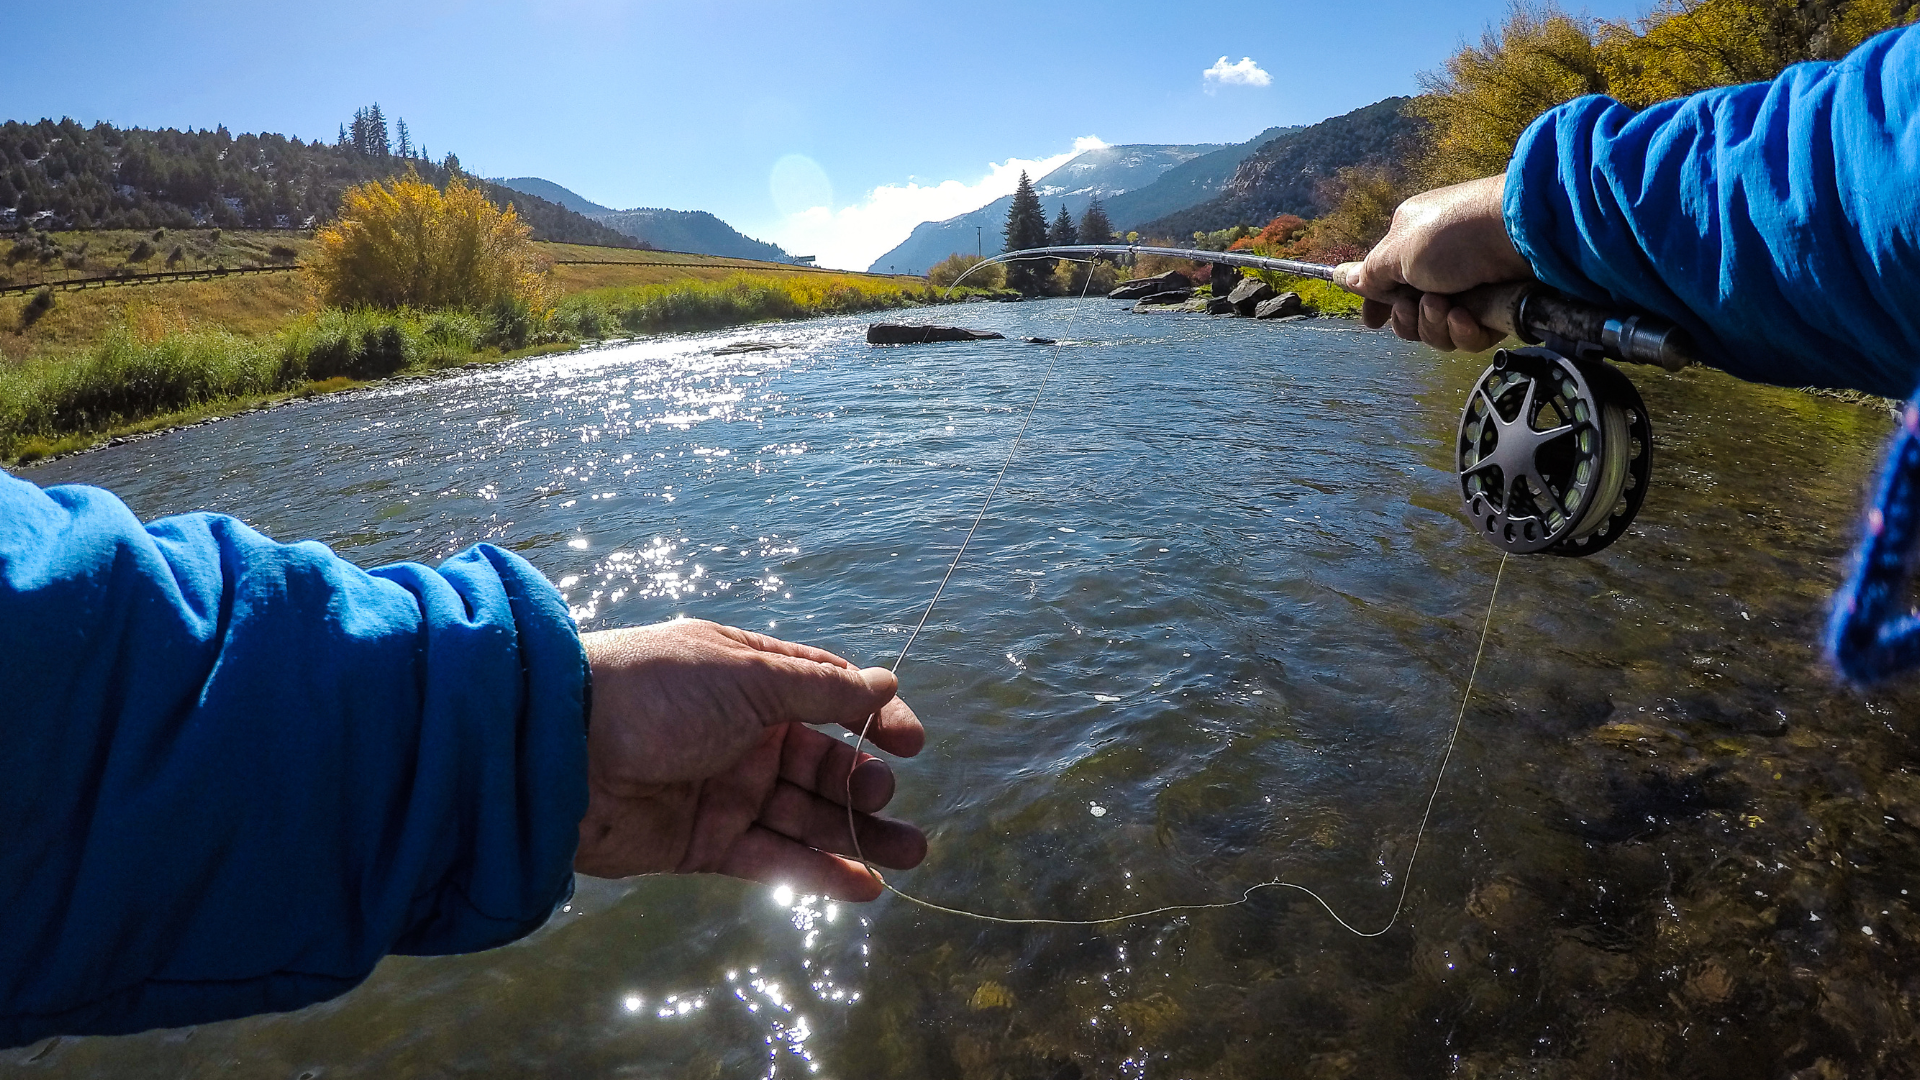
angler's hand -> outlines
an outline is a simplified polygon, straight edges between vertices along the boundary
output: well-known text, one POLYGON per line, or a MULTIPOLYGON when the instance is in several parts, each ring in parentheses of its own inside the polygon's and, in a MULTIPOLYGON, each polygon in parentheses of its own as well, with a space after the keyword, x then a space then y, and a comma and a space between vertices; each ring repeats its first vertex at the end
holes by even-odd
POLYGON ((1504 174, 1423 192, 1408 199, 1396 210, 1389 233, 1362 261, 1336 267, 1336 281, 1364 297, 1362 320, 1371 329, 1390 323, 1395 333, 1404 339, 1423 341, 1437 349, 1479 351, 1493 347, 1504 335, 1482 325, 1471 312, 1453 302, 1452 297, 1478 285, 1535 279, 1532 270, 1506 232, 1502 209, 1504 174))
POLYGON ((590 804, 581 824, 576 870, 605 878, 664 872, 725 874, 850 900, 869 900, 880 894, 881 883, 854 859, 847 812, 849 784, 861 848, 874 865, 908 869, 925 857, 926 838, 911 825, 874 816, 894 794, 894 778, 885 763, 852 747, 806 725, 835 724, 857 731, 877 711, 868 739, 876 748, 907 757, 921 750, 925 730, 896 694, 897 680, 884 668, 859 669, 833 653, 703 621, 676 622, 582 635, 592 674, 592 711, 588 741, 590 804))

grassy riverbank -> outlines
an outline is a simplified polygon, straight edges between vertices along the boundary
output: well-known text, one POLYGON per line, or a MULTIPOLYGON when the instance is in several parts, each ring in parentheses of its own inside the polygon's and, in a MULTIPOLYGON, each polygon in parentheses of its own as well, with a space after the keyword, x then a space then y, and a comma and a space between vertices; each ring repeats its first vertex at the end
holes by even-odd
MULTIPOLYGON (((889 309, 941 301, 919 278, 849 273, 680 253, 540 243, 562 300, 550 313, 506 305, 482 313, 354 312, 321 309, 299 273, 0 297, 0 461, 21 462, 88 447, 106 438, 165 428, 298 396, 344 389, 372 380, 557 349, 612 337, 705 330, 760 321, 889 309)), ((255 237, 232 230, 197 238, 196 263, 231 255, 235 265, 256 263, 241 254, 278 255, 267 242, 288 243, 285 234, 255 237)), ((152 236, 54 234, 59 250, 124 261, 122 249, 152 236)), ((44 271, 52 281, 79 268, 16 257, 14 277, 44 271)))
POLYGON ((236 410, 289 394, 323 392, 409 371, 423 371, 468 362, 498 333, 486 319, 470 315, 330 311, 304 317, 270 339, 251 338, 226 330, 175 330, 143 337, 133 328, 121 328, 78 354, 42 356, 0 368, 0 456, 20 462, 84 447, 102 436, 203 417, 215 407, 236 410))
POLYGON ((107 437, 167 427, 288 397, 350 388, 367 380, 430 372, 471 362, 571 347, 577 343, 631 335, 704 330, 759 321, 889 309, 940 301, 918 280, 826 273, 753 273, 730 268, 718 281, 692 276, 649 284, 600 288, 565 297, 551 314, 503 305, 485 313, 322 311, 299 314, 267 333, 195 325, 160 301, 129 306, 121 320, 84 346, 43 350, 0 365, 0 459, 20 463, 85 448, 107 437))

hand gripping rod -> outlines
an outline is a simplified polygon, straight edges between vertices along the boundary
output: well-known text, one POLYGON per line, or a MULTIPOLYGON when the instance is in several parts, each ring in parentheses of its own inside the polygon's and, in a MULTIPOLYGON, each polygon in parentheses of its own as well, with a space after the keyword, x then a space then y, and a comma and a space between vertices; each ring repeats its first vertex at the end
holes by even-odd
MULTIPOLYGON (((1653 364, 1674 372, 1694 361, 1684 329, 1653 316, 1602 308, 1570 298, 1537 282, 1516 282, 1480 286, 1452 298, 1485 326, 1515 336, 1532 345, 1555 340, 1598 347, 1604 356, 1618 361, 1653 364)), ((1090 258, 1096 256, 1153 255, 1284 273, 1344 284, 1335 280, 1334 266, 1244 253, 1138 245, 1104 245, 1094 244, 1035 248, 1009 252, 985 260, 979 265, 1025 258, 1090 258)))

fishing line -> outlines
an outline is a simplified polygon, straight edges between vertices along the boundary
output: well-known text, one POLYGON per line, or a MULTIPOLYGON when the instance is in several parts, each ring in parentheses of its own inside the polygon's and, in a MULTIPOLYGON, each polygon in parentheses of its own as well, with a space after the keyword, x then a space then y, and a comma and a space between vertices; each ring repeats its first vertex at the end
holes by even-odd
MULTIPOLYGON (((853 807, 852 778, 877 713, 869 715, 855 738, 853 761, 846 779, 846 803, 849 833, 856 858, 889 892, 910 903, 932 911, 1000 925, 1099 926, 1131 922, 1169 913, 1226 909, 1248 904, 1259 890, 1274 888, 1297 890, 1314 900, 1340 927, 1361 938, 1376 938, 1393 929, 1404 909, 1418 855, 1463 725, 1487 642, 1508 555, 1504 550, 1495 576, 1466 685, 1416 832, 1394 908, 1385 924, 1373 932, 1360 929, 1347 920, 1315 889, 1280 878, 1249 886, 1237 900, 1176 904, 1092 919, 1002 916, 954 907, 915 896, 887 882, 866 857, 858 838, 853 807)), ((974 519, 934 593, 891 668, 897 674, 942 597, 986 515, 1021 444, 1051 378, 1061 347, 1056 341, 1045 372, 1012 443, 974 519)), ((1090 266, 1080 300, 1092 284, 1092 260, 1085 260, 1090 266)))

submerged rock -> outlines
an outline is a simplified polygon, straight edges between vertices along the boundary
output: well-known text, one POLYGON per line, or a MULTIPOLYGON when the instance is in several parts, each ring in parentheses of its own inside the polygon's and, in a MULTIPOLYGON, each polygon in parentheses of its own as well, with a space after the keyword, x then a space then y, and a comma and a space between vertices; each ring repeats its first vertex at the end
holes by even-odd
POLYGON ((1271 297, 1257 304, 1253 311, 1254 318, 1263 319, 1283 319, 1302 315, 1303 305, 1300 296, 1294 292, 1285 292, 1271 297))
POLYGON ((1254 316, 1259 305, 1275 297, 1276 292, 1271 285, 1258 278, 1243 278, 1226 297, 1232 302, 1237 313, 1244 316, 1254 316))
POLYGON ((867 342, 872 345, 902 345, 938 342, 1004 339, 1004 335, 997 332, 945 326, 879 323, 868 326, 867 342))
POLYGON ((710 355, 717 356, 728 356, 774 350, 783 347, 781 343, 760 341, 746 341, 723 346, 712 350, 710 355))

